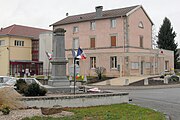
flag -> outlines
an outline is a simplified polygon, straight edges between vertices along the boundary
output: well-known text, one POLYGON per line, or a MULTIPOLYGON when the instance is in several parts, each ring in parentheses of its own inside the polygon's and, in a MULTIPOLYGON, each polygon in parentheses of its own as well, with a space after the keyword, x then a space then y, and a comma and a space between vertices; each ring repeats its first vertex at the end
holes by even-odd
POLYGON ((46 50, 46 54, 49 60, 52 60, 52 54, 47 52, 46 50))
POLYGON ((73 58, 76 58, 77 54, 77 53, 73 48, 72 51, 73 58))
POLYGON ((77 58, 82 59, 86 59, 86 56, 83 50, 79 47, 77 53, 77 58))

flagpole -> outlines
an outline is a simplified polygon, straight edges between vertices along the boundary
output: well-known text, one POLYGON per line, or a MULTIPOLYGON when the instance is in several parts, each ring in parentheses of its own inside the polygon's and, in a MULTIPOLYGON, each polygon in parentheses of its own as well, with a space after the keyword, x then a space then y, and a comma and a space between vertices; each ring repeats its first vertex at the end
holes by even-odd
POLYGON ((77 94, 75 92, 76 80, 76 68, 75 67, 76 57, 74 57, 74 94, 77 94))

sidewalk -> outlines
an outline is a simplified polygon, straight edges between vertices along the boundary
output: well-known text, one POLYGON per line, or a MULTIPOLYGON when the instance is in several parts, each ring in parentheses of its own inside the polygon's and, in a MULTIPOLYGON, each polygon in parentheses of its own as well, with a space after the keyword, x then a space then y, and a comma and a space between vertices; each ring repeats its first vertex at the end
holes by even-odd
POLYGON ((91 86, 96 85, 94 86, 99 85, 97 86, 101 85, 99 86, 106 85, 121 86, 127 85, 131 83, 139 81, 145 79, 153 77, 157 77, 157 75, 152 75, 154 76, 137 76, 125 77, 121 77, 108 80, 96 83, 90 85, 93 85, 91 86))

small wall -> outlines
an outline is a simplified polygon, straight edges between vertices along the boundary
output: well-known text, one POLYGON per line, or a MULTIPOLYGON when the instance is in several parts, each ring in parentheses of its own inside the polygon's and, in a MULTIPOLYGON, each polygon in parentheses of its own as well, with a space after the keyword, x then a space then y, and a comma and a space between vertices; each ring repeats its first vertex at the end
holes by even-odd
POLYGON ((129 93, 102 93, 100 94, 92 94, 74 95, 68 95, 64 96, 64 95, 56 97, 46 97, 48 96, 40 97, 26 97, 22 98, 22 102, 23 100, 27 106, 32 107, 36 106, 37 107, 53 107, 55 105, 59 105, 63 107, 84 107, 91 106, 106 105, 122 103, 128 103, 129 101, 129 93))

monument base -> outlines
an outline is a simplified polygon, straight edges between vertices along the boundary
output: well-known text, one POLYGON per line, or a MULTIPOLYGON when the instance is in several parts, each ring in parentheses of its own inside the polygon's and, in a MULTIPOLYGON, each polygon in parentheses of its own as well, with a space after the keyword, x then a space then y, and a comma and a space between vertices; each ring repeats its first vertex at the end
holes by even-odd
POLYGON ((61 86, 59 87, 63 86, 61 87, 66 86, 70 86, 70 81, 66 79, 62 80, 49 80, 48 83, 49 86, 57 87, 61 86))

